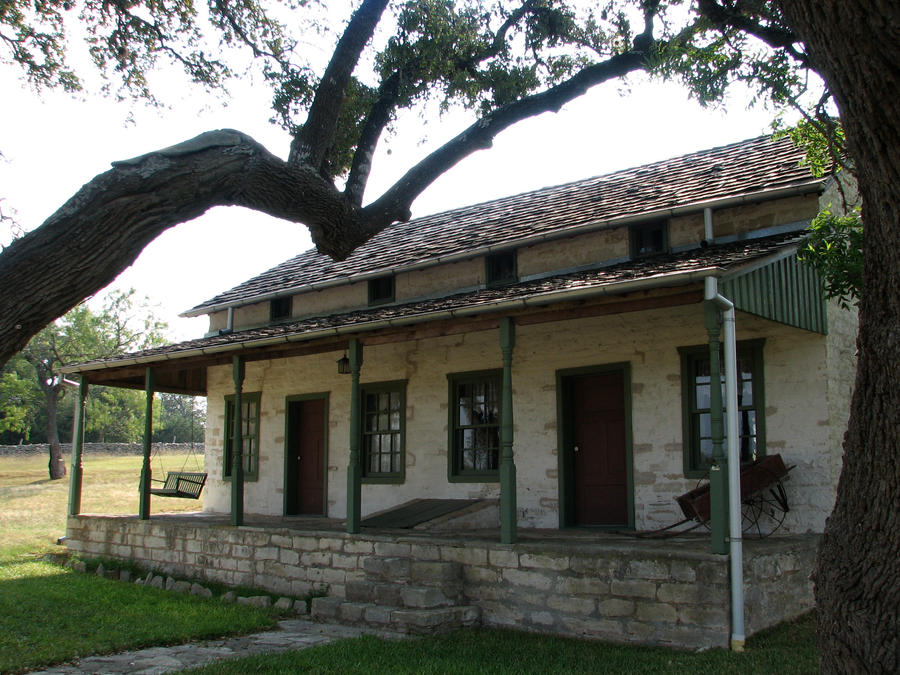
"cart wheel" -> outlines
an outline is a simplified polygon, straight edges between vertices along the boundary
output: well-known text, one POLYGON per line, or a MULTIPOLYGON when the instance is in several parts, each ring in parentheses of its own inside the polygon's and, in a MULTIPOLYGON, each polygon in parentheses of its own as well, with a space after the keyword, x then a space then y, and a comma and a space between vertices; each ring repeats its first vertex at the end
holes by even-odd
POLYGON ((761 538, 769 536, 780 528, 789 509, 786 494, 781 480, 773 476, 772 480, 766 487, 745 499, 742 504, 742 527, 744 535, 755 536, 761 538))

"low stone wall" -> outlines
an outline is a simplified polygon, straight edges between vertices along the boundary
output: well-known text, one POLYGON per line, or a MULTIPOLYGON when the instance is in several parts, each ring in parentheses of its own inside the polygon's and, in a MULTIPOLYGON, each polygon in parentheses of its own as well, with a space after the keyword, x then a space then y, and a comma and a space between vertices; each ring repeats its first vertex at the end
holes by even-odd
MULTIPOLYGON (((613 543, 578 540, 529 541, 512 545, 429 535, 350 534, 248 526, 237 528, 196 519, 140 521, 132 517, 78 516, 69 518, 67 546, 83 556, 131 560, 163 574, 235 585, 246 585, 295 596, 325 589, 333 597, 345 598, 347 586, 366 582, 366 572, 379 558, 385 566, 400 560, 460 564, 463 602, 480 609, 482 624, 615 641, 694 648, 729 645, 729 610, 728 557, 703 552, 707 542, 700 538, 683 542, 616 539, 613 543)), ((812 608, 810 575, 818 539, 810 537, 748 542, 744 549, 747 635, 812 608)))
MULTIPOLYGON (((142 455, 142 443, 85 443, 83 451, 86 454, 137 455, 142 455)), ((177 454, 193 452, 202 457, 204 453, 204 443, 154 443, 152 447, 152 453, 177 454)), ((49 455, 49 444, 40 444, 0 445, 0 456, 49 455)), ((71 456, 72 447, 70 443, 62 443, 61 446, 64 456, 71 456)))

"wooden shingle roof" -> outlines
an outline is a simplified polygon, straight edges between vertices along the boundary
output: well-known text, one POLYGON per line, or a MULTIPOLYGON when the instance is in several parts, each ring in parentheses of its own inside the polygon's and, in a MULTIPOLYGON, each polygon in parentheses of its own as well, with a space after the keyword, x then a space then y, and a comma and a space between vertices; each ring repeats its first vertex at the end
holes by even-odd
POLYGON ((774 140, 766 136, 677 157, 572 183, 537 190, 476 205, 468 206, 392 225, 353 252, 345 261, 337 262, 311 249, 185 312, 186 316, 196 316, 227 307, 303 290, 316 285, 338 283, 365 275, 409 269, 434 261, 486 249, 516 246, 517 242, 543 236, 564 235, 584 227, 639 217, 744 196, 760 199, 783 189, 809 187, 816 190, 821 184, 801 163, 803 152, 795 148, 788 138, 774 140))

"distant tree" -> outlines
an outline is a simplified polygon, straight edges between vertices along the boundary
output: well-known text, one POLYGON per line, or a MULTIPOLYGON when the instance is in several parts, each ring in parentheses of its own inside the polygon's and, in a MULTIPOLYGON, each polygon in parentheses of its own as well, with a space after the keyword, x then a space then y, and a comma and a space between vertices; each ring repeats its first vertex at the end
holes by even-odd
POLYGON ((193 397, 179 394, 159 393, 157 397, 160 404, 153 409, 159 411, 158 418, 154 423, 153 440, 158 442, 175 443, 189 443, 193 442, 202 443, 204 439, 206 409, 202 399, 199 401, 193 397))
MULTIPOLYGON (((79 305, 63 317, 41 330, 22 351, 20 357, 30 367, 33 380, 42 396, 46 418, 46 441, 49 445, 49 474, 51 479, 59 479, 66 475, 65 461, 61 452, 57 416, 58 406, 64 394, 64 379, 59 370, 65 365, 114 355, 128 349, 138 349, 162 343, 164 324, 156 320, 146 304, 135 305, 133 291, 111 293, 99 312, 94 312, 86 305, 79 305)), ((127 394, 120 393, 115 397, 106 396, 101 392, 92 404, 93 415, 110 424, 127 424, 129 416, 123 414, 122 402, 128 402, 127 394)))

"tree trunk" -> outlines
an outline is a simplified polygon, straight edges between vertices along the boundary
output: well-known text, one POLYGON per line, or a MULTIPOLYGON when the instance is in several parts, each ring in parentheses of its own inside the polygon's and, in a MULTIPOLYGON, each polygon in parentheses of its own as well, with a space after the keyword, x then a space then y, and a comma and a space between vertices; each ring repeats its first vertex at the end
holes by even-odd
POLYGON ((859 312, 858 367, 848 430, 844 440, 844 460, 834 510, 826 525, 815 573, 815 587, 822 672, 829 673, 897 673, 900 667, 900 477, 900 213, 900 5, 894 0, 862 0, 851 4, 841 0, 799 0, 781 3, 787 21, 803 40, 815 66, 835 95, 856 169, 863 200, 864 246, 865 250, 863 292, 859 312))
POLYGON ((64 478, 67 473, 65 461, 60 444, 57 426, 57 413, 59 394, 59 389, 55 387, 46 390, 47 418, 47 437, 49 445, 49 476, 51 480, 56 480, 64 478))

